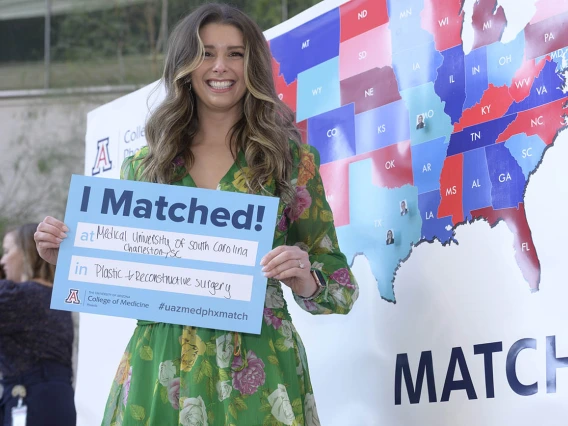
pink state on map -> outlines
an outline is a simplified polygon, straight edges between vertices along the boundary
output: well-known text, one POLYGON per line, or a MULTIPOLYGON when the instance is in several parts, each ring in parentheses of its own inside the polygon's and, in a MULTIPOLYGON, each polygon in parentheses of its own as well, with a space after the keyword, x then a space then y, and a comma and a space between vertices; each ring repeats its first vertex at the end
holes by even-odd
POLYGON ((349 78, 374 68, 379 68, 392 65, 391 36, 387 23, 341 43, 340 44, 339 60, 340 64, 340 81, 349 78))
POLYGON ((337 227, 349 224, 349 163, 353 160, 349 158, 320 165, 320 173, 325 190, 326 198, 332 210, 334 218, 334 223, 337 227))
POLYGON ((531 18, 530 24, 534 24, 541 21, 557 15, 562 13, 568 11, 568 0, 538 0, 535 4, 536 12, 532 19, 531 18))

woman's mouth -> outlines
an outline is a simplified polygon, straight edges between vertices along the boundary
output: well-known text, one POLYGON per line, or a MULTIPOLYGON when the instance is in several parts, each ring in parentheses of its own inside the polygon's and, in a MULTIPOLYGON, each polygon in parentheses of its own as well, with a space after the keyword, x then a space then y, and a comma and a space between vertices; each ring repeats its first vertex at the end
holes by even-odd
POLYGON ((231 80, 225 80, 221 81, 215 80, 208 80, 207 82, 208 86, 215 90, 221 90, 221 91, 229 89, 235 82, 231 80))

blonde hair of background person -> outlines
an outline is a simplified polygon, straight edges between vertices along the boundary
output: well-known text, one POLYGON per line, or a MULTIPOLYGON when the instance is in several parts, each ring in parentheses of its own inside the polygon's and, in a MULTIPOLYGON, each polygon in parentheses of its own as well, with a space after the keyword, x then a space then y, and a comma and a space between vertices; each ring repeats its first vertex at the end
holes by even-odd
POLYGON ((39 256, 34 240, 34 232, 39 224, 27 224, 6 232, 3 241, 3 254, 0 262, 6 274, 6 279, 0 281, 0 371, 3 377, 0 382, 4 389, 0 402, 0 425, 12 425, 11 409, 18 404, 19 397, 12 395, 14 388, 18 392, 27 408, 27 424, 37 426, 59 425, 63 426, 74 425, 76 417, 72 384, 72 370, 73 322, 69 312, 51 310, 50 306, 54 268, 39 256))
MULTIPOLYGON (((289 286, 299 307, 312 314, 348 313, 358 296, 357 284, 338 245, 331 210, 328 205, 319 172, 319 154, 315 148, 301 144, 291 111, 277 96, 272 75, 270 51, 259 27, 239 9, 225 5, 205 4, 178 23, 170 38, 163 79, 167 97, 149 119, 146 128, 148 146, 122 163, 121 178, 280 197, 273 249, 262 258, 260 263, 268 280, 261 334, 257 335, 144 321, 139 321, 122 359, 112 384, 102 425, 260 425, 319 424, 304 346, 293 325, 283 297, 281 283, 289 286)), ((61 222, 48 216, 38 227, 36 242, 41 255, 52 263, 56 262, 59 245, 69 229, 61 222)))
POLYGON ((4 238, 12 242, 6 246, 10 248, 3 248, 3 254, 7 259, 12 255, 22 260, 14 263, 16 266, 15 270, 8 270, 8 263, 3 263, 6 274, 11 274, 11 277, 7 278, 17 281, 27 281, 32 280, 45 286, 52 287, 55 273, 55 267, 41 258, 38 252, 33 236, 38 225, 31 223, 7 231, 4 238))

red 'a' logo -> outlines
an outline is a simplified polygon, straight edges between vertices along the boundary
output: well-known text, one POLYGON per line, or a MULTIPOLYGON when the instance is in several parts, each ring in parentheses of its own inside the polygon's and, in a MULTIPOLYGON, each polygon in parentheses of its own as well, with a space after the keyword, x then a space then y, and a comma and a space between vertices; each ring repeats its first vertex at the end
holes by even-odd
POLYGON ((97 152, 93 168, 92 169, 92 177, 102 172, 110 170, 112 167, 112 162, 110 158, 109 149, 109 138, 105 138, 97 142, 97 152))
POLYGON ((65 300, 65 303, 70 304, 80 304, 79 296, 78 294, 79 290, 75 289, 69 289, 69 294, 65 300))

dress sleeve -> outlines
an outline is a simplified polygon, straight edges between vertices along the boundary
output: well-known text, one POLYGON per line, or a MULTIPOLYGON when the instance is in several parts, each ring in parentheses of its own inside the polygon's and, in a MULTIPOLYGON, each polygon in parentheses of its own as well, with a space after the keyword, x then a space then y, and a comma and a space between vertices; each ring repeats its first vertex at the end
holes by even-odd
POLYGON ((329 314, 333 313, 346 314, 350 311, 359 294, 358 285, 350 269, 345 256, 340 250, 338 243, 331 209, 326 199, 323 185, 319 170, 320 159, 318 151, 314 147, 304 144, 299 150, 299 162, 296 181, 291 183, 295 184, 297 202, 294 208, 287 207, 285 211, 287 218, 290 223, 287 240, 287 245, 296 245, 308 252, 312 268, 320 270, 327 283, 323 292, 311 300, 306 300, 294 294, 294 298, 301 308, 313 314, 329 314))

